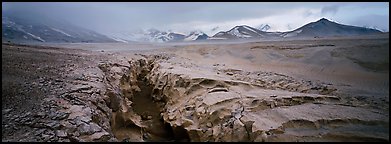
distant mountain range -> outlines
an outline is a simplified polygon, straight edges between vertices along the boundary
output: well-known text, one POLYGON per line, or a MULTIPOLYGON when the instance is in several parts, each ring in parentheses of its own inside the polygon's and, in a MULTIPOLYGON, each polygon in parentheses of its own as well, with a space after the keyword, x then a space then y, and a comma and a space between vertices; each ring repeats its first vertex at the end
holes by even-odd
POLYGON ((191 32, 187 35, 182 34, 173 32, 162 31, 155 29, 150 29, 146 30, 140 30, 136 32, 126 32, 114 33, 109 36, 110 37, 115 40, 121 42, 171 42, 186 41, 205 40, 210 37, 204 33, 200 31, 193 31, 191 32))
POLYGON ((315 22, 312 22, 305 25, 292 31, 282 32, 267 32, 272 27, 267 24, 263 24, 256 28, 245 25, 236 26, 227 31, 221 31, 210 37, 202 31, 193 31, 186 35, 184 34, 168 31, 162 31, 155 29, 142 30, 135 32, 127 32, 123 31, 105 35, 70 24, 52 21, 49 20, 44 22, 40 21, 28 20, 19 18, 3 16, 2 19, 2 41, 23 42, 48 42, 57 43, 61 42, 70 43, 90 43, 118 42, 122 42, 126 43, 131 42, 173 42, 188 41, 211 40, 227 40, 250 39, 273 39, 296 38, 330 37, 335 36, 350 36, 357 35, 378 34, 383 32, 375 29, 345 25, 336 23, 323 18, 315 22))
POLYGON ((13 17, 8 17, 2 16, 2 41, 23 42, 39 42, 62 43, 82 43, 111 42, 115 42, 114 40, 106 36, 93 31, 69 24, 54 21, 48 22, 42 22, 29 20, 13 17))
POLYGON ((374 29, 361 27, 351 26, 339 24, 335 22, 330 21, 324 18, 317 21, 309 23, 299 28, 292 31, 284 32, 269 32, 261 31, 270 28, 270 26, 264 25, 260 30, 244 25, 235 27, 228 31, 224 32, 225 31, 219 32, 209 39, 257 39, 280 38, 305 38, 320 37, 343 36, 363 35, 372 34, 377 34, 382 33, 381 31, 374 29))
POLYGON ((262 31, 258 29, 246 25, 242 25, 240 26, 236 26, 228 31, 222 31, 217 33, 209 39, 254 39, 269 38, 273 38, 280 37, 278 36, 282 33, 276 32, 268 32, 262 31))

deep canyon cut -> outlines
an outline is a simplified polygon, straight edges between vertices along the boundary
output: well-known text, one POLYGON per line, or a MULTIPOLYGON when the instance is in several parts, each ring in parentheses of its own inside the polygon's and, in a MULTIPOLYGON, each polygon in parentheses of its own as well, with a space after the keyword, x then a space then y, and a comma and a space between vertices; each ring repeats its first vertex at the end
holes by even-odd
MULTIPOLYGON (((109 101, 113 113, 111 119, 111 128, 116 138, 120 141, 293 141, 383 141, 389 137, 380 133, 387 132, 388 123, 384 123, 385 116, 369 110, 356 107, 344 106, 343 101, 338 96, 328 95, 335 91, 332 87, 320 84, 307 85, 302 83, 294 86, 287 85, 300 83, 293 79, 281 78, 279 74, 264 73, 260 72, 258 74, 260 81, 254 82, 242 80, 232 80, 221 77, 208 75, 209 73, 191 71, 185 67, 173 67, 165 61, 170 58, 159 55, 154 55, 129 61, 129 66, 114 64, 103 64, 99 67, 104 71, 107 84, 107 97, 105 102, 109 101), (265 86, 264 84, 272 81, 277 84, 265 86)), ((230 76, 230 73, 224 76, 230 76)))
POLYGON ((153 85, 148 78, 150 72, 153 67, 150 61, 146 61, 142 59, 130 61, 131 65, 128 67, 123 65, 121 70, 116 72, 110 71, 122 67, 109 67, 106 65, 101 65, 101 67, 108 75, 106 75, 109 85, 107 93, 113 112, 111 119, 111 125, 114 135, 121 141, 189 141, 189 138, 185 130, 181 126, 173 127, 164 121, 161 115, 164 111, 164 108, 166 101, 162 98, 161 89, 154 88, 153 85), (116 77, 115 75, 123 72, 123 75, 116 77), (108 67, 110 70, 106 71, 108 67))

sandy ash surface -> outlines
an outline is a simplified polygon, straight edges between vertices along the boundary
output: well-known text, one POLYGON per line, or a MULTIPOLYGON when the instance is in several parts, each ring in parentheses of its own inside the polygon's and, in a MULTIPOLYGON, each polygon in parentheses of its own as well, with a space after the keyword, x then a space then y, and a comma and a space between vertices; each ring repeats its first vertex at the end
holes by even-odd
POLYGON ((216 43, 123 44, 53 44, 42 46, 2 44, 2 141, 389 141, 389 34, 369 37, 299 40, 216 43))

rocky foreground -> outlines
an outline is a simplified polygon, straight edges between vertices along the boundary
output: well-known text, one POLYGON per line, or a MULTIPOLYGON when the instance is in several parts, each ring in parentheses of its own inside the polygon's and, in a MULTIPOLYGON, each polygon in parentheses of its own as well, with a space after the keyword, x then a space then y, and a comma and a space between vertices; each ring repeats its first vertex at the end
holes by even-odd
POLYGON ((345 91, 340 91, 337 84, 292 77, 284 74, 261 70, 253 71, 231 68, 219 62, 209 66, 199 64, 175 53, 166 53, 124 54, 44 47, 3 44, 2 61, 2 103, 2 141, 66 141, 70 142, 85 141, 238 141, 340 141, 389 141, 389 121, 388 98, 375 100, 368 99, 362 100, 346 96, 345 91))

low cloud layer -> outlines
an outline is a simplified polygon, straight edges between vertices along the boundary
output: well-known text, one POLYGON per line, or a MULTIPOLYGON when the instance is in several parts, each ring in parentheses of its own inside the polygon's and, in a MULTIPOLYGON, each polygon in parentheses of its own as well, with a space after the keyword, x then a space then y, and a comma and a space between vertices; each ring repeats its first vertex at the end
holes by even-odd
POLYGON ((201 30, 211 35, 219 31, 223 31, 228 30, 236 25, 243 24, 255 27, 267 23, 272 27, 269 31, 284 31, 288 30, 287 25, 291 27, 289 30, 297 28, 309 22, 317 20, 323 17, 343 23, 361 26, 366 25, 388 31, 389 24, 383 21, 372 21, 371 15, 377 15, 385 17, 389 17, 389 3, 322 3, 318 2, 314 3, 266 3, 262 2, 250 3, 181 3, 177 2, 163 3, 144 3, 140 2, 136 3, 122 3, 118 2, 112 3, 105 2, 83 3, 66 3, 62 2, 50 3, 30 3, 11 3, 2 3, 3 15, 11 14, 23 16, 37 20, 44 20, 45 17, 60 20, 64 20, 79 26, 91 29, 105 34, 120 31, 134 31, 142 29, 154 28, 164 30, 170 30, 187 33, 193 30, 201 30))

